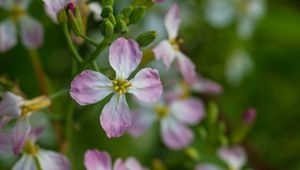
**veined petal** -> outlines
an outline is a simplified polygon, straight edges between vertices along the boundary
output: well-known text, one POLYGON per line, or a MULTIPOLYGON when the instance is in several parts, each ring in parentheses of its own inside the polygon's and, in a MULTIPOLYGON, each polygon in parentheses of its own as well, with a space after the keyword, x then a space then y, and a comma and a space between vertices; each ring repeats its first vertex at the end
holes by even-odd
POLYGON ((131 135, 136 137, 142 135, 152 124, 156 117, 155 114, 154 114, 150 112, 145 112, 136 110, 132 110, 130 114, 132 118, 132 122, 127 132, 131 135))
POLYGON ((88 170, 111 170, 111 160, 110 155, 106 152, 100 152, 99 150, 95 149, 91 150, 86 151, 84 158, 84 164, 87 169, 88 170))
POLYGON ((133 40, 129 39, 129 40, 122 38, 118 38, 118 39, 114 41, 110 47, 109 52, 109 61, 112 67, 116 72, 116 78, 119 79, 127 79, 131 73, 132 72, 136 69, 140 62, 142 58, 142 53, 139 47, 138 43, 133 40))
POLYGON ((165 40, 161 42, 153 49, 153 51, 157 61, 158 60, 161 59, 166 67, 168 70, 170 66, 175 58, 176 54, 176 53, 169 41, 165 40))
POLYGON ((162 86, 160 79, 159 73, 157 70, 149 68, 145 68, 141 70, 140 70, 132 80, 130 80, 130 81, 132 85, 128 90, 128 92, 133 94, 140 100, 147 102, 154 102, 160 99, 162 92, 163 87, 162 86))
POLYGON ((146 169, 142 167, 138 161, 134 158, 133 157, 129 157, 125 162, 125 164, 127 168, 127 170, 146 170, 146 169))
POLYGON ((7 154, 11 149, 11 138, 10 134, 6 133, 0 132, 0 154, 7 154))
POLYGON ((15 24, 9 19, 6 20, 0 23, 0 52, 5 52, 12 48, 16 45, 17 41, 17 37, 16 28, 15 24))
POLYGON ((101 114, 100 118, 100 122, 102 127, 105 131, 107 136, 110 138, 115 137, 119 137, 124 134, 127 129, 130 126, 131 122, 131 118, 128 105, 126 101, 125 95, 119 95, 115 94, 111 99, 104 107, 101 114))
POLYGON ((90 70, 85 70, 76 76, 71 83, 70 95, 75 101, 81 105, 93 104, 101 100, 111 93, 113 92, 112 85, 112 81, 102 74, 101 73, 90 70))
POLYGON ((102 8, 100 4, 96 2, 90 2, 88 5, 90 10, 93 14, 93 16, 96 21, 100 21, 102 18, 101 16, 102 8))
POLYGON ((198 78, 192 86, 192 90, 196 91, 195 92, 211 94, 217 94, 221 93, 223 89, 221 85, 216 82, 213 81, 208 79, 202 78, 198 78))
POLYGON ((193 62, 186 56, 182 53, 180 52, 178 53, 177 54, 177 66, 182 75, 183 78, 187 84, 192 85, 197 79, 197 75, 195 66, 193 62))
POLYGON ((211 164, 205 163, 207 164, 202 164, 197 166, 196 169, 197 170, 223 170, 221 168, 213 164, 211 164))
POLYGON ((40 47, 42 45, 44 38, 44 31, 43 27, 40 22, 28 15, 25 15, 21 17, 19 21, 21 30, 21 39, 24 46, 28 48, 33 49, 40 47))
POLYGON ((172 102, 170 107, 171 109, 171 113, 176 117, 179 122, 190 124, 195 124, 201 121, 201 120, 204 116, 205 112, 204 106, 201 100, 194 98, 190 98, 182 100, 177 100, 172 102))
POLYGON ((119 158, 115 161, 114 165, 113 170, 128 170, 124 162, 119 158))
POLYGON ((71 165, 69 160, 63 155, 59 153, 51 151, 45 150, 40 149, 37 155, 37 157, 40 163, 42 169, 45 170, 71 170, 71 165))
POLYGON ((247 157, 246 154, 245 150, 242 147, 238 146, 234 146, 232 147, 223 147, 219 149, 218 154, 220 158, 221 159, 231 168, 233 169, 240 170, 246 162, 247 157))
POLYGON ((16 117, 20 116, 21 112, 21 108, 20 108, 24 103, 24 102, 23 98, 14 94, 10 92, 5 92, 3 95, 2 99, 0 103, 0 116, 3 116, 16 117))
POLYGON ((4 126, 5 128, 5 125, 13 118, 9 116, 2 116, 0 120, 0 131, 4 126))
POLYGON ((174 4, 169 10, 167 15, 166 16, 165 21, 165 25, 168 33, 169 39, 175 39, 177 37, 180 23, 181 21, 179 12, 179 8, 177 4, 174 4))
POLYGON ((161 131, 162 139, 165 145, 166 145, 171 149, 177 150, 183 148, 191 143, 193 139, 193 134, 191 130, 183 124, 177 121, 173 118, 166 118, 162 120, 161 125, 161 131))
POLYGON ((15 155, 18 155, 21 151, 22 150, 26 140, 27 140, 30 134, 31 130, 31 125, 30 125, 28 117, 20 117, 17 121, 17 122, 14 128, 13 127, 12 136, 13 150, 15 155))
POLYGON ((57 22, 57 15, 68 3, 72 2, 76 3, 78 1, 76 0, 43 0, 43 1, 45 4, 46 12, 49 16, 54 22, 57 22))
POLYGON ((23 155, 19 161, 17 161, 17 163, 13 166, 12 170, 37 170, 34 158, 33 157, 33 156, 27 154, 23 154, 23 155))

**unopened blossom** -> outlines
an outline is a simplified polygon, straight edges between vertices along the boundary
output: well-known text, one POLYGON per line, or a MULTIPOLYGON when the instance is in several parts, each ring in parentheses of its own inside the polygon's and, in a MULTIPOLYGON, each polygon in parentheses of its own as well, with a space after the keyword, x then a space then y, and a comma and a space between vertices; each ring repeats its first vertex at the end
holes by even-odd
POLYGON ((47 97, 43 96, 38 97, 31 100, 25 100, 20 96, 18 96, 10 92, 5 92, 0 103, 0 116, 1 128, 2 128, 12 119, 16 118, 17 120, 12 130, 11 136, 12 138, 12 144, 13 150, 16 155, 20 153, 25 143, 25 140, 28 136, 31 130, 31 126, 29 122, 29 118, 32 113, 33 112, 49 106, 50 105, 50 101, 47 97))
POLYGON ((77 75, 71 83, 70 95, 75 101, 81 105, 86 105, 96 103, 112 93, 114 94, 108 103, 103 108, 100 118, 101 125, 109 138, 121 136, 131 124, 131 118, 128 105, 126 101, 125 94, 130 93, 136 96, 139 100, 147 102, 155 102, 160 98, 162 91, 162 86, 159 74, 157 70, 149 68, 143 68, 130 80, 128 79, 131 74, 137 67, 141 61, 142 53, 136 41, 129 39, 119 38, 111 44, 109 51, 109 61, 116 74, 115 80, 111 80, 101 73, 90 70, 86 70, 77 75))
POLYGON ((243 121, 244 123, 249 125, 250 124, 251 124, 255 121, 256 117, 256 109, 254 108, 250 108, 246 110, 243 115, 243 121))
POLYGON ((221 160, 222 160, 227 164, 230 169, 235 170, 241 170, 242 168, 245 164, 247 160, 247 158, 245 150, 240 146, 234 146, 230 147, 223 147, 218 150, 218 154, 221 160))
POLYGON ((32 129, 31 129, 28 136, 26 136, 25 141, 26 141, 23 147, 22 146, 23 152, 23 153, 20 159, 16 163, 13 167, 12 170, 36 170, 40 169, 45 170, 69 170, 71 169, 69 160, 63 155, 54 151, 46 150, 39 148, 35 143, 38 138, 41 134, 43 130, 42 128, 34 128, 32 129), (40 167, 38 167, 37 160, 38 162, 40 167))
POLYGON ((143 134, 145 130, 146 130, 152 125, 154 121, 159 120, 160 124, 161 137, 164 144, 169 148, 175 150, 181 149, 187 146, 193 141, 194 135, 191 129, 189 129, 188 125, 194 125, 200 122, 204 116, 204 108, 203 103, 199 100, 193 97, 189 97, 184 99, 176 99, 169 101, 162 101, 154 105, 148 105, 148 107, 140 111, 138 110, 132 112, 133 122, 127 132, 133 136, 139 136, 143 134))
POLYGON ((2 8, 10 13, 9 17, 1 21, 0 22, 0 52, 5 52, 14 47, 17 43, 17 29, 18 27, 22 43, 26 48, 34 49, 39 47, 43 44, 44 31, 41 23, 29 15, 26 11, 29 5, 30 0, 2 0, 0 4, 0 8, 2 8))
POLYGON ((180 23, 181 22, 179 12, 179 8, 177 4, 174 4, 169 10, 166 16, 165 20, 165 24, 168 35, 168 40, 164 40, 157 45, 153 50, 154 53, 157 60, 161 59, 167 69, 170 67, 174 60, 175 60, 176 64, 177 67, 185 81, 189 84, 195 83, 196 79, 196 72, 194 63, 183 53, 180 50, 180 40, 177 39, 178 32, 180 23))
POLYGON ((119 158, 115 161, 114 165, 112 165, 111 157, 110 157, 109 153, 108 153, 104 151, 100 151, 96 149, 92 149, 94 150, 90 150, 86 151, 84 158, 84 164, 87 170, 147 170, 146 168, 142 167, 138 161, 135 158, 131 157, 127 158, 124 162, 123 160, 119 158))

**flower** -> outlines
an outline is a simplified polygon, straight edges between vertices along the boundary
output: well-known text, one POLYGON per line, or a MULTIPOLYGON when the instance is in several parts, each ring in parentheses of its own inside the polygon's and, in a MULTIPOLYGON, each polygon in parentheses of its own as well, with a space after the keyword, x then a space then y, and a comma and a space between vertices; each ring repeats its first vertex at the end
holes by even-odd
POLYGON ((199 100, 193 97, 189 97, 184 99, 175 99, 171 101, 163 101, 159 104, 148 106, 148 110, 144 111, 132 111, 133 120, 132 124, 127 132, 133 136, 139 136, 147 129, 148 129, 155 120, 159 120, 160 124, 161 137, 164 144, 169 148, 175 150, 181 149, 185 147, 191 143, 193 139, 193 134, 192 130, 188 128, 188 125, 194 125, 200 122, 204 116, 204 108, 203 103, 199 100))
POLYGON ((10 17, 1 22, 0 23, 0 52, 5 52, 14 47, 17 43, 17 27, 21 28, 20 29, 20 33, 22 44, 27 48, 33 49, 41 46, 43 42, 44 32, 43 28, 40 22, 35 19, 29 15, 28 15, 26 11, 28 7, 30 0, 17 1, 19 0, 3 0, 0 6, 1 7, 10 12, 10 17))
POLYGON ((35 128, 31 130, 29 134, 26 138, 26 142, 23 148, 24 153, 19 161, 18 160, 14 166, 13 166, 12 170, 22 170, 26 169, 31 170, 41 169, 46 170, 70 170, 70 163, 68 159, 63 155, 56 152, 42 149, 35 145, 35 143, 37 139, 41 134, 43 130, 42 128, 35 128), (37 167, 40 166, 40 168, 37 167))
POLYGON ((87 169, 88 170, 147 170, 140 165, 140 164, 135 158, 131 157, 127 158, 126 161, 123 161, 119 158, 116 160, 112 169, 112 164, 110 156, 107 152, 104 151, 102 152, 96 149, 92 149, 94 150, 88 150, 85 154, 84 160, 84 164, 87 169))
POLYGON ((181 21, 179 15, 179 8, 177 4, 174 4, 170 9, 165 19, 165 24, 168 34, 168 40, 164 40, 157 45, 153 50, 154 53, 157 60, 161 59, 163 62, 166 68, 168 69, 174 60, 176 59, 177 68, 178 68, 182 75, 182 76, 187 83, 190 84, 194 83, 196 80, 196 75, 195 66, 191 60, 184 54, 180 51, 179 42, 181 42, 176 39, 178 34, 179 25, 181 21))
POLYGON ((162 86, 158 71, 150 68, 144 68, 137 73, 133 79, 127 80, 130 75, 137 67, 140 62, 141 62, 142 54, 137 43, 133 40, 128 40, 123 38, 119 38, 113 42, 109 50, 109 62, 116 73, 116 77, 114 80, 110 80, 101 73, 89 70, 86 70, 77 75, 71 83, 70 95, 75 101, 81 105, 86 105, 95 103, 103 99, 107 96, 112 93, 114 94, 109 102, 103 108, 100 118, 101 125, 109 138, 121 136, 131 124, 131 118, 128 105, 126 101, 125 95, 127 92, 136 96, 139 100, 147 102, 155 102, 160 98, 162 91, 162 86))
POLYGON ((213 164, 207 163, 199 165, 198 164, 195 170, 223 170, 223 169, 213 164))
POLYGON ((218 154, 220 158, 221 159, 228 165, 230 169, 236 170, 240 170, 246 162, 247 158, 245 150, 242 147, 238 146, 233 146, 231 147, 223 147, 219 149, 218 154))

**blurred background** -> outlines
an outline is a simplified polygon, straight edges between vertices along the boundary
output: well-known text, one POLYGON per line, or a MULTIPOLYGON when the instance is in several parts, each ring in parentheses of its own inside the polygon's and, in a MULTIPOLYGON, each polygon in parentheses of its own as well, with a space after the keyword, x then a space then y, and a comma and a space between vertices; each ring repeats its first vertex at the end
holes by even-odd
MULTIPOLYGON (((220 0, 197 0, 175 1, 167 0, 161 5, 157 5, 149 10, 141 24, 133 27, 130 33, 133 37, 146 30, 157 30, 159 35, 157 42, 167 37, 163 24, 164 16, 173 2, 178 2, 181 10, 182 22, 179 35, 184 41, 181 48, 196 63, 199 74, 220 83, 224 89, 222 94, 215 96, 201 96, 206 102, 214 99, 219 107, 221 119, 225 122, 229 134, 239 128, 243 111, 251 106, 257 109, 257 117, 254 125, 242 144, 246 148, 249 160, 247 166, 255 169, 270 170, 283 169, 300 170, 300 112, 299 107, 300 98, 300 2, 295 0, 274 0, 264 1, 254 8, 254 12, 245 13, 246 7, 237 5, 220 0)), ((167 150, 160 141, 158 124, 150 129, 146 134, 139 138, 133 138, 127 135, 117 139, 107 139, 99 124, 98 116, 105 100, 96 104, 82 108, 78 107, 74 116, 73 151, 78 169, 83 169, 83 154, 87 149, 96 148, 110 152, 114 158, 119 157, 135 156, 146 165, 151 165, 154 158, 160 160, 171 169, 189 169, 196 164, 187 159, 182 152, 176 152, 167 150)), ((39 50, 45 72, 50 94, 68 87, 72 78, 71 73, 72 58, 63 35, 61 27, 53 23, 45 13, 42 1, 34 0, 29 9, 31 15, 43 23, 45 30, 44 44, 39 50)), ((36 77, 27 50, 19 43, 17 47, 5 53, 0 53, 0 75, 5 75, 10 79, 17 82, 24 93, 29 99, 40 94, 36 77)), ((50 119, 62 123, 61 119, 67 111, 63 104, 70 101, 67 95, 61 98, 55 99, 51 113, 43 114, 50 119)), ((206 145, 201 145, 202 140, 199 136, 192 145, 198 148, 203 162, 207 161, 223 165, 215 156, 215 150, 206 145)), ((46 148, 57 149, 59 140, 55 138, 54 132, 50 130, 39 143, 46 148)), ((88 34, 96 38, 98 33, 98 24, 89 18, 88 34)), ((130 1, 116 0, 116 8, 119 10, 130 1)), ((92 47, 84 45, 79 48, 81 54, 86 54, 92 47)), ((6 162, 2 160, 0 168, 5 169, 10 166, 12 162, 6 162)), ((99 58, 98 65, 105 65, 107 61, 99 58)), ((0 9, 0 21, 3 19, 0 9)), ((106 51, 103 56, 107 55, 106 51)))

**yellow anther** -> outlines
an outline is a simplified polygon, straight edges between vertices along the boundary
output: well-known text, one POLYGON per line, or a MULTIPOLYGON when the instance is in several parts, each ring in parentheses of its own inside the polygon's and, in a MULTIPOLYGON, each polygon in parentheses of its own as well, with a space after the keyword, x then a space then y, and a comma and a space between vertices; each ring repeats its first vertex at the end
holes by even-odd
POLYGON ((11 12, 11 17, 14 22, 17 22, 20 17, 25 15, 27 13, 20 7, 15 5, 15 6, 12 7, 11 12))
POLYGON ((35 111, 45 108, 49 106, 50 106, 51 102, 49 98, 45 96, 40 96, 38 97, 37 97, 31 100, 25 101, 24 105, 22 106, 21 107, 22 112, 21 113, 22 116, 26 116, 32 112, 35 111))
POLYGON ((122 95, 120 94, 125 94, 130 86, 131 86, 131 83, 127 80, 114 80, 113 83, 113 88, 116 92, 117 94, 122 95))
POLYGON ((161 105, 156 105, 154 109, 155 112, 159 118, 163 118, 167 116, 169 112, 169 108, 167 106, 161 105))
POLYGON ((40 148, 31 141, 32 140, 27 140, 25 143, 23 148, 24 152, 33 156, 34 156, 38 153, 39 149, 40 148))

